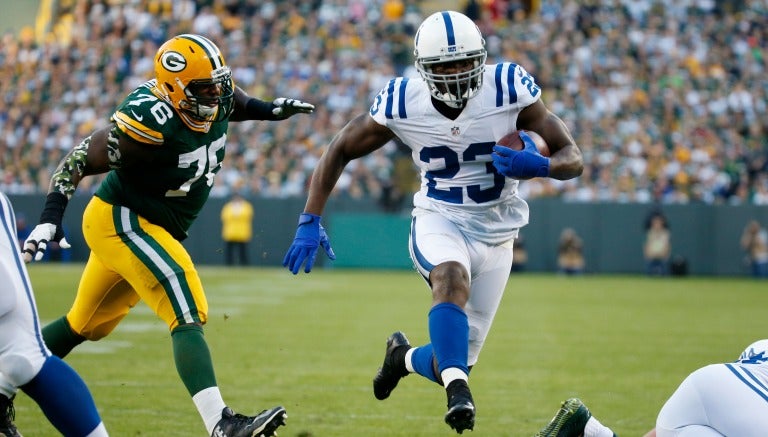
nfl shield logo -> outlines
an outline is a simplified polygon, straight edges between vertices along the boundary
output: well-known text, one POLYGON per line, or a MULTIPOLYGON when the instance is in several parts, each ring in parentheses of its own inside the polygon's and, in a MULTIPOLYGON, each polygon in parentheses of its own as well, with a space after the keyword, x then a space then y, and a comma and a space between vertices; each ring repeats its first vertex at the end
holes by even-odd
POLYGON ((451 133, 453 136, 457 136, 460 135, 460 128, 457 126, 455 126, 451 128, 451 133))

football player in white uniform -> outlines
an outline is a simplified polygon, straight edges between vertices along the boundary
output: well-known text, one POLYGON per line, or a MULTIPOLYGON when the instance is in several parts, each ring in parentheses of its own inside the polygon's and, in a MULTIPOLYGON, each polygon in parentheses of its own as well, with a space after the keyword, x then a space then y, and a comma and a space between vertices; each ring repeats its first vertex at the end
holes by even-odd
POLYGON ((421 188, 415 195, 409 244, 412 261, 431 289, 433 302, 428 315, 430 343, 413 348, 401 331, 388 337, 384 363, 372 382, 375 397, 386 399, 402 377, 415 372, 446 387, 449 407, 444 420, 459 433, 474 427, 476 409, 467 383, 470 369, 477 361, 508 280, 512 263, 512 246, 519 229, 529 222, 528 204, 518 196, 518 179, 537 177, 568 179, 579 176, 583 168, 582 154, 562 120, 549 111, 541 99, 541 90, 531 75, 521 66, 506 62, 487 66, 485 42, 478 27, 467 16, 451 10, 431 14, 420 26, 415 36, 416 67, 421 78, 394 77, 375 98, 369 111, 354 118, 334 137, 314 171, 304 212, 300 215, 296 236, 282 263, 296 275, 304 264, 304 272, 310 272, 320 245, 333 260, 334 255, 320 220, 327 201, 347 162, 374 152, 396 137, 411 148, 413 160, 420 170, 421 188), (552 157, 541 156, 529 135, 520 134, 526 149, 518 151, 497 145, 495 141, 510 132, 523 129, 538 132, 548 144, 552 157))
POLYGON ((14 414, 12 400, 18 387, 37 403, 52 425, 63 435, 78 437, 98 437, 107 436, 107 432, 98 412, 90 392, 81 377, 66 363, 52 354, 43 341, 32 286, 18 246, 15 216, 9 199, 0 191, 0 285, 0 365, 0 436, 8 437, 22 437, 13 423, 14 414))
MULTIPOLYGON (((711 364, 696 370, 688 376, 666 402, 658 414, 655 428, 644 437, 720 437, 724 436, 757 437, 765 436, 768 429, 768 339, 763 339, 750 344, 734 363, 711 364)), ((610 437, 615 435, 611 430, 597 422, 580 400, 573 398, 566 401, 547 427, 538 433, 536 437, 610 437)))

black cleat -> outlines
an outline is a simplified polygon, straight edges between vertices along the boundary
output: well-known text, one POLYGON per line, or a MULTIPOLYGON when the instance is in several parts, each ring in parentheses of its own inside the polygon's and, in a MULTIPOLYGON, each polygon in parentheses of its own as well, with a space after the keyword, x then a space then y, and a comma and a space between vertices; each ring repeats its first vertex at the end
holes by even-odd
POLYGON ((381 400, 387 399, 397 385, 400 379, 410 374, 405 367, 404 359, 404 355, 411 347, 409 341, 402 332, 398 331, 390 336, 387 340, 387 347, 383 363, 373 380, 373 389, 376 399, 381 400))
POLYGON ((0 394, 0 437, 22 437, 13 422, 15 418, 15 410, 13 404, 14 395, 10 398, 0 394))
POLYGON ((271 437, 276 436, 276 429, 285 424, 287 416, 286 411, 281 405, 264 411, 253 417, 250 417, 234 413, 230 408, 225 407, 222 412, 222 417, 212 431, 211 437, 271 437))
POLYGON ((473 430, 475 419, 475 408, 472 396, 466 380, 454 380, 448 386, 446 390, 448 401, 448 410, 445 416, 445 422, 460 435, 465 430, 473 430))

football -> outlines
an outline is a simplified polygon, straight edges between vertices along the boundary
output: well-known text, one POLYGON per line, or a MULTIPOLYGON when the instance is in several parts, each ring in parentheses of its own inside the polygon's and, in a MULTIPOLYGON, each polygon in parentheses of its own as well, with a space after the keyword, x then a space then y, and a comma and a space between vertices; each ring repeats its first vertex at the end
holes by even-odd
MULTIPOLYGON (((497 140, 497 144, 519 151, 523 149, 523 143, 518 134, 519 131, 512 131, 501 138, 497 140)), ((549 157, 550 155, 550 151, 546 142, 540 135, 533 131, 527 130, 525 132, 531 137, 536 145, 539 152, 542 156, 549 157)))

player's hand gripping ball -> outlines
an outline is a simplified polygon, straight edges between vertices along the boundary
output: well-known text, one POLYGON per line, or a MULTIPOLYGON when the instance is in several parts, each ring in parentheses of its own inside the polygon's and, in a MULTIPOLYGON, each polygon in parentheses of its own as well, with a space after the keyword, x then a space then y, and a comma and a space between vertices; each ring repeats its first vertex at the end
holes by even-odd
MULTIPOLYGON (((519 135, 519 131, 514 131, 505 135, 497 141, 497 144, 505 146, 517 151, 523 150, 524 146, 523 142, 519 135)), ((524 132, 533 140, 539 153, 543 156, 548 157, 550 156, 550 150, 545 140, 537 133, 533 131, 525 130, 524 132)))
POLYGON ((521 131, 512 132, 502 137, 493 148, 492 158, 495 169, 504 176, 514 179, 525 180, 537 177, 548 177, 550 169, 550 152, 546 142, 541 136, 532 131, 521 131))

